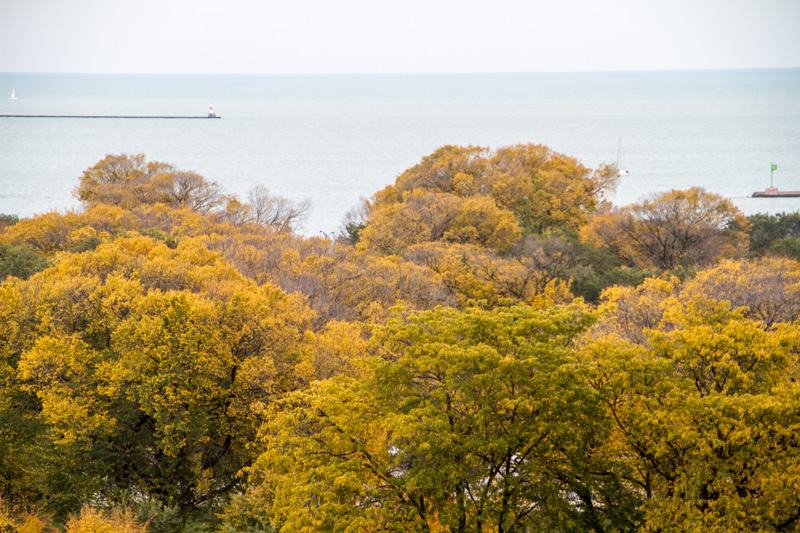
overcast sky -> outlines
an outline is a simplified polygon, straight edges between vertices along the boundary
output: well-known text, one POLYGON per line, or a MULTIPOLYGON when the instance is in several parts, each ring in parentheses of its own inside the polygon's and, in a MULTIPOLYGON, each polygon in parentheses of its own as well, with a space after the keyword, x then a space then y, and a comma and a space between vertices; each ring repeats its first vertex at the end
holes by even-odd
POLYGON ((0 0, 0 72, 242 73, 518 72, 791 67, 800 67, 800 0, 249 0, 0 0))

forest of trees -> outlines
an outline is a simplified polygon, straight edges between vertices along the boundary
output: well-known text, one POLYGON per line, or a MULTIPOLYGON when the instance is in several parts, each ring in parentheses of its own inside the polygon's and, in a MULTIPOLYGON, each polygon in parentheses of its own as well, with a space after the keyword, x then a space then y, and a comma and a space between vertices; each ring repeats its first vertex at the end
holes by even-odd
POLYGON ((496 149, 444 145, 347 214, 336 237, 306 237, 296 232, 311 204, 289 200, 257 186, 243 200, 197 174, 137 155, 110 155, 82 173, 74 193, 82 208, 24 218, 0 214, 0 532, 428 532, 432 533, 800 531, 800 213, 744 216, 730 200, 699 188, 662 192, 625 207, 610 204, 618 173, 612 165, 593 170, 542 145, 524 144, 496 149))

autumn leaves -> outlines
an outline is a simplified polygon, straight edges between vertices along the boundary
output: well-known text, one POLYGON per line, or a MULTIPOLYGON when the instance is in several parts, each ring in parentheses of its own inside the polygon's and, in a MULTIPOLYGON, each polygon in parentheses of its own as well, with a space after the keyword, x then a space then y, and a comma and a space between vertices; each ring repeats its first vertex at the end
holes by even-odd
POLYGON ((294 374, 301 356, 303 332, 308 328, 309 312, 301 302, 268 285, 258 287, 235 272, 223 259, 197 243, 183 243, 173 250, 148 238, 119 238, 89 253, 72 255, 28 282, 6 282, 2 302, 3 323, 15 329, 4 333, 3 354, 6 370, 16 369, 4 394, 26 399, 13 428, 37 433, 16 458, 25 472, 16 481, 56 499, 52 510, 76 509, 93 494, 122 492, 133 487, 178 508, 192 508, 238 485, 237 471, 248 463, 247 443, 255 437, 253 424, 262 405, 307 379, 294 374))
MULTIPOLYGON (((22 220, 0 219, 0 382, 0 475, 3 497, 15 503, 34 502, 61 520, 86 504, 136 507, 175 517, 172 531, 213 510, 218 531, 667 531, 796 530, 799 522, 800 394, 798 387, 800 268, 794 259, 773 255, 745 259, 751 223, 727 200, 699 189, 668 192, 624 208, 613 208, 604 199, 616 176, 611 167, 595 172, 538 144, 497 149, 446 146, 429 155, 352 214, 338 239, 304 238, 291 232, 306 207, 256 189, 245 202, 223 193, 217 184, 139 156, 109 156, 85 172, 76 191, 85 209, 22 220)), ((760 250, 792 250, 791 214, 777 221, 756 219, 760 250)))
POLYGON ((376 194, 367 224, 360 237, 365 246, 386 253, 400 253, 410 245, 440 241, 474 245, 495 250, 505 250, 517 240, 523 232, 541 234, 551 229, 578 229, 603 202, 603 194, 613 188, 615 175, 607 168, 595 173, 582 166, 577 160, 555 153, 541 145, 517 145, 492 152, 485 148, 445 146, 423 159, 421 163, 401 174, 395 184, 376 194))

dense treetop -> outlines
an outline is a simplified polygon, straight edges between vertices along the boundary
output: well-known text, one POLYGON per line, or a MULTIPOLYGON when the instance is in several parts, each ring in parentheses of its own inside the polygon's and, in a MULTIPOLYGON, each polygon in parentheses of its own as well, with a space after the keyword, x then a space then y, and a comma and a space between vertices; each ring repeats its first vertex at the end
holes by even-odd
POLYGON ((603 205, 605 195, 615 187, 616 172, 609 166, 593 173, 573 158, 556 153, 544 146, 531 144, 506 147, 491 153, 487 148, 444 146, 399 176, 395 184, 377 193, 360 238, 365 246, 386 253, 398 253, 411 244, 440 241, 475 244, 492 249, 505 249, 523 233, 541 233, 550 229, 578 229, 594 211, 603 205))

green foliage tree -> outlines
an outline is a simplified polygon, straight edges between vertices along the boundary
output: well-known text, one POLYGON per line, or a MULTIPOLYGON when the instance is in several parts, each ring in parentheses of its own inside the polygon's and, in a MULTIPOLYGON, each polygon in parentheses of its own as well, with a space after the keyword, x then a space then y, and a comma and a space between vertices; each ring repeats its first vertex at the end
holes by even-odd
POLYGON ((566 239, 574 253, 574 263, 567 273, 572 282, 570 289, 575 296, 582 298, 587 302, 597 305, 604 290, 614 286, 636 286, 642 283, 649 274, 644 270, 626 265, 616 256, 605 249, 586 242, 580 242, 576 237, 566 239))
POLYGON ((750 253, 756 255, 772 254, 777 255, 782 255, 796 259, 800 259, 800 212, 793 213, 781 213, 774 215, 760 213, 747 217, 750 224, 750 253))
POLYGON ((357 205, 347 211, 343 219, 337 235, 337 239, 347 242, 352 245, 356 245, 360 239, 361 232, 366 226, 366 222, 369 217, 370 209, 370 201, 362 197, 357 205))
POLYGON ((9 226, 16 224, 20 220, 19 216, 10 214, 0 213, 0 231, 9 226))
POLYGON ((47 260, 37 254, 28 247, 23 244, 13 246, 9 246, 0 242, 0 282, 9 276, 14 276, 19 278, 26 279, 33 274, 47 268, 48 264, 47 260))

